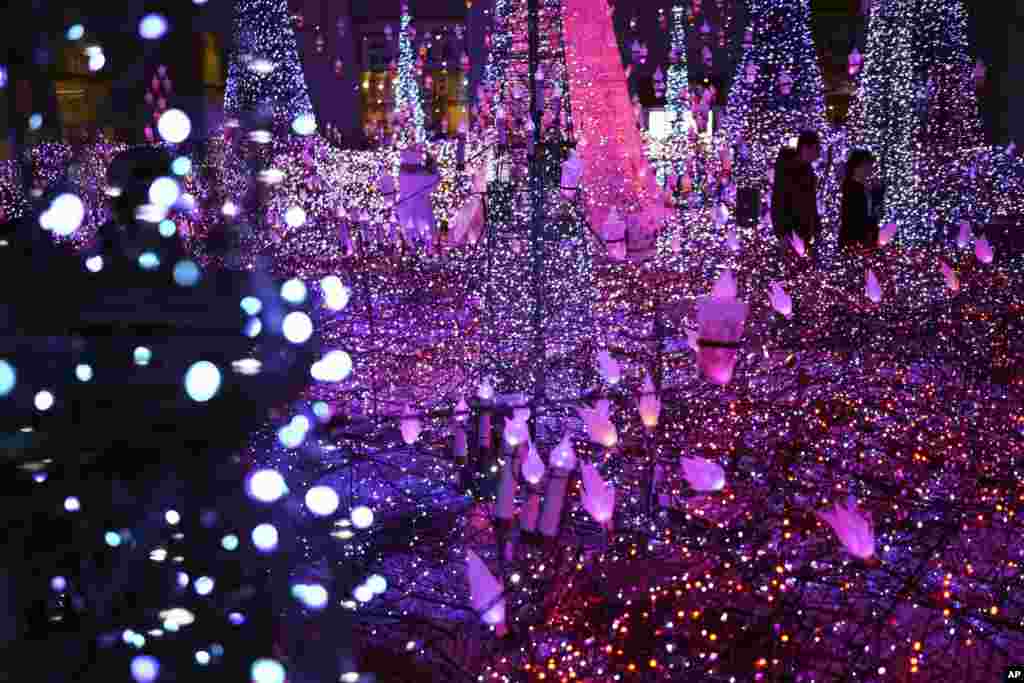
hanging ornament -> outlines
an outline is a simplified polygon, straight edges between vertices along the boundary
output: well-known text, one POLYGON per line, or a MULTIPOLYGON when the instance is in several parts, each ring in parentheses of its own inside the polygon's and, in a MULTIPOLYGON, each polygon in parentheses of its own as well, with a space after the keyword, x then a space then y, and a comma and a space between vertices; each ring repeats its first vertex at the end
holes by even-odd
POLYGON ((664 8, 659 8, 659 26, 663 31, 668 29, 668 20, 664 8))
POLYGON ((720 49, 724 49, 726 46, 726 32, 724 28, 720 28, 718 32, 718 45, 720 49))
POLYGON ((745 82, 749 85, 755 84, 759 70, 758 64, 749 61, 745 68, 744 77, 745 82))
POLYGON ((863 58, 857 48, 855 46, 848 58, 848 72, 851 77, 855 76, 860 70, 863 63, 863 58))
POLYGON ((664 74, 660 66, 656 70, 653 77, 655 93, 657 97, 662 97, 665 90, 664 74))
POLYGON ((742 45, 744 50, 748 50, 752 49, 753 43, 753 33, 752 29, 748 28, 744 34, 742 45))
POLYGON ((706 17, 705 18, 699 29, 700 32, 705 39, 711 32, 712 28, 708 21, 706 17))
POLYGON ((314 40, 315 53, 318 55, 323 55, 325 51, 326 47, 326 40, 322 33, 319 32, 319 27, 317 27, 316 32, 316 36, 314 40))
POLYGON ((394 34, 394 30, 390 24, 385 24, 384 31, 385 37, 388 42, 392 41, 394 34))
POLYGON ((302 12, 297 12, 293 17, 296 29, 301 31, 305 25, 305 21, 304 16, 302 12))
POLYGON ((710 48, 706 44, 702 51, 702 57, 704 65, 708 67, 711 67, 713 63, 713 54, 710 48))
POLYGON ((344 75, 344 65, 341 58, 337 58, 334 63, 334 71, 336 76, 340 78, 344 75))
POLYGON ((977 88, 981 88, 984 84, 986 79, 987 69, 985 62, 979 58, 974 69, 974 74, 975 84, 977 88))
POLYGON ((344 39, 347 34, 347 24, 344 15, 338 19, 336 26, 337 33, 339 38, 344 39))
POLYGON ((470 58, 467 52, 463 52, 462 56, 460 60, 460 64, 463 72, 468 72, 470 69, 470 58))

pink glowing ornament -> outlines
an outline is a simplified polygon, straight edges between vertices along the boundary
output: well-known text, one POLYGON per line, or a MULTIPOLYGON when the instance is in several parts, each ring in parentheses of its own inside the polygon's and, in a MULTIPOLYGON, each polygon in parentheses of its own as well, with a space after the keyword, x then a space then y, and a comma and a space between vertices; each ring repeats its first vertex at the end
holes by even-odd
POLYGON ((584 422, 587 433, 592 442, 599 444, 607 448, 612 448, 616 446, 618 439, 616 430, 610 419, 610 400, 602 399, 597 402, 594 408, 584 407, 577 408, 578 414, 584 422))
POLYGON ((741 248, 739 237, 737 232, 735 226, 731 226, 727 233, 726 240, 726 244, 729 249, 735 253, 739 252, 741 248))
POLYGON ((661 402, 656 392, 656 389, 649 373, 647 373, 642 393, 638 400, 638 411, 645 427, 651 430, 657 427, 660 415, 661 406, 661 402))
POLYGON ((621 217, 616 207, 613 207, 608 216, 603 228, 604 239, 606 240, 609 258, 621 261, 625 260, 627 255, 626 234, 626 226, 625 222, 621 217))
POLYGON ((890 242, 897 232, 897 224, 890 222, 883 225, 879 232, 878 242, 879 246, 885 246, 890 242))
POLYGON ((863 57, 855 46, 848 58, 848 72, 851 77, 855 76, 860 70, 863 63, 863 57))
POLYGON ((957 238, 957 246, 962 249, 966 247, 970 242, 972 234, 971 226, 969 222, 963 219, 959 224, 959 230, 957 238))
POLYGON ((570 436, 567 432, 556 447, 552 451, 549 457, 550 466, 570 472, 575 468, 577 460, 570 436))
POLYGON ((665 89, 665 77, 660 65, 656 70, 653 76, 655 93, 657 97, 663 96, 665 89))
POLYGON ((880 284, 877 277, 873 271, 869 268, 866 272, 865 291, 865 296, 874 303, 879 304, 882 299, 882 292, 880 284))
POLYGON ((727 269, 722 272, 710 295, 698 299, 697 310, 699 333, 697 356, 698 366, 706 378, 713 383, 723 387, 731 381, 737 360, 740 339, 742 335, 748 310, 747 303, 738 301, 736 283, 731 271, 727 269))
POLYGON ((713 63, 713 54, 709 46, 705 45, 702 50, 702 60, 704 65, 710 67, 713 63))
POLYGON ((786 293, 779 282, 772 282, 768 294, 772 308, 781 315, 788 318, 792 316, 793 309, 791 297, 786 293))
POLYGON ((724 469, 718 464, 700 457, 683 457, 680 462, 683 470, 683 475, 691 487, 698 492, 711 492, 723 490, 725 484, 725 476, 724 469))
POLYGON ((410 406, 407 403, 404 408, 403 415, 400 421, 400 429, 403 440, 407 445, 412 445, 417 441, 423 429, 422 422, 410 406))
POLYGON ((503 596, 504 592, 503 584, 491 573, 485 564, 477 554, 471 550, 467 548, 467 574, 470 590, 471 602, 475 611, 480 615, 483 622, 495 628, 500 637, 506 634, 505 618, 506 604, 503 596))
POLYGON ((980 237, 975 242, 975 255, 979 262, 986 264, 992 264, 994 257, 994 251, 992 246, 988 240, 984 237, 980 237))
POLYGON ((616 385, 621 379, 621 367, 617 360, 606 350, 602 350, 597 355, 597 359, 600 373, 603 379, 610 385, 616 385))
POLYGON ((800 236, 793 232, 790 236, 790 243, 796 253, 801 257, 806 257, 806 245, 800 236))
POLYGON ((940 258, 939 261, 940 268, 947 287, 954 293, 958 292, 960 288, 960 282, 957 274, 944 260, 940 258))
POLYGON ((605 527, 610 527, 615 505, 615 489, 610 483, 603 480, 594 465, 590 463, 584 463, 581 467, 583 485, 582 502, 584 508, 596 522, 605 527))
POLYGON ((974 78, 976 87, 981 88, 984 84, 986 79, 987 69, 985 62, 980 57, 976 63, 974 70, 974 78))
POLYGON ((528 450, 527 456, 522 463, 521 470, 524 479, 530 484, 535 485, 539 483, 543 478, 547 469, 540 458, 535 446, 531 443, 528 450))
POLYGON ((873 557, 875 552, 875 539, 869 515, 864 515, 857 509, 856 502, 851 495, 846 506, 836 503, 833 510, 818 513, 819 517, 830 525, 842 544, 849 553, 863 560, 867 560, 873 557))
POLYGON ((506 442, 513 448, 530 440, 530 436, 528 426, 524 420, 519 420, 514 417, 511 418, 505 417, 505 426, 503 432, 503 436, 506 442))

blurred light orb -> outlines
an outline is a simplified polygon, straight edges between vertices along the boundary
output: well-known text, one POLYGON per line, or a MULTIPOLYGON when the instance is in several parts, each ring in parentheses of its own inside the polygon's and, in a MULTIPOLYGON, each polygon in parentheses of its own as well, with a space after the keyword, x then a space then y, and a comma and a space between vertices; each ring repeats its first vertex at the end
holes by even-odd
POLYGON ((66 579, 62 576, 56 576, 51 579, 51 589, 55 592, 61 593, 65 591, 67 587, 67 583, 66 579))
POLYGON ((276 69, 276 65, 270 60, 263 58, 257 58, 251 60, 248 65, 248 69, 255 74, 263 76, 268 75, 276 69))
POLYGON ((320 420, 325 421, 331 417, 331 410, 329 404, 324 401, 315 401, 312 407, 314 415, 320 420))
POLYGON ((77 512, 81 510, 81 505, 80 501, 77 497, 73 496, 67 496, 64 502, 64 507, 65 511, 70 512, 77 512))
POLYGON ((288 227, 293 228, 298 228, 305 224, 307 217, 306 211, 302 207, 296 206, 291 206, 285 213, 285 222, 288 227))
POLYGON ((104 262, 102 256, 96 255, 86 259, 85 264, 87 270, 92 273, 97 273, 101 271, 104 265, 104 262))
POLYGON ((246 323, 243 330, 246 337, 250 338, 254 338, 260 334, 262 330, 262 323, 260 319, 255 317, 249 319, 246 323))
POLYGON ((85 29, 82 24, 73 24, 66 30, 66 38, 70 41, 79 41, 84 35, 85 29))
POLYGON ((195 262, 188 260, 184 260, 176 263, 173 272, 174 281, 178 285, 184 287, 191 287, 196 285, 200 278, 200 270, 195 262))
POLYGON ((264 523, 257 526, 252 530, 251 535, 252 541, 256 548, 263 552, 271 552, 277 547, 279 540, 279 533, 275 526, 268 523, 264 523))
POLYGON ((215 582, 210 576, 201 576, 194 581, 194 589, 197 594, 201 596, 209 595, 214 590, 215 582))
POLYGON ((373 592, 376 596, 387 591, 387 581, 383 576, 376 574, 369 576, 365 583, 373 592))
POLYGON ((170 143, 175 144, 181 143, 187 139, 191 133, 191 122, 188 116, 183 111, 176 109, 169 109, 160 116, 157 124, 157 128, 161 138, 170 143))
POLYGON ((164 176, 156 179, 150 186, 148 193, 150 202, 155 205, 165 207, 172 207, 178 200, 181 195, 181 189, 178 183, 175 179, 164 176))
POLYGON ((232 612, 228 615, 228 619, 231 624, 237 626, 241 625, 245 623, 245 618, 243 614, 239 612, 232 612))
POLYGON ((136 683, 151 683, 157 679, 160 668, 158 660, 151 656, 147 655, 140 655, 133 658, 130 665, 131 676, 136 683))
POLYGON ((101 51, 88 55, 88 69, 92 72, 96 72, 102 70, 106 64, 106 59, 105 54, 101 51))
POLYGON ((186 176, 190 174, 192 170, 192 162, 187 156, 180 156, 175 158, 171 167, 173 173, 178 176, 186 176))
POLYGON ((247 315, 252 316, 258 315, 262 310, 263 306, 261 300, 252 296, 246 296, 241 300, 240 305, 242 309, 247 315))
POLYGON ((342 350, 334 350, 329 352, 320 360, 311 365, 311 375, 315 380, 323 382, 340 382, 344 380, 352 373, 352 360, 348 353, 342 350))
POLYGON ((157 13, 151 13, 146 15, 140 20, 138 30, 140 37, 146 40, 157 40, 163 37, 166 33, 168 29, 168 24, 166 18, 157 13))
POLYGON ((122 540, 120 535, 116 532, 112 531, 105 532, 104 540, 106 544, 110 547, 115 548, 121 545, 122 540))
POLYGON ((42 125, 43 121, 43 116, 39 113, 33 113, 29 118, 29 128, 34 131, 40 129, 42 125))
POLYGON ((260 502, 269 503, 275 502, 288 493, 288 488, 284 479, 280 473, 272 469, 264 469, 254 472, 247 480, 247 492, 250 497, 260 502))
POLYGON ((172 509, 168 509, 165 514, 165 521, 170 525, 174 526, 178 524, 181 520, 180 513, 172 509))
POLYGON ((148 202, 138 206, 135 211, 135 216, 137 220, 148 223, 157 224, 164 220, 167 216, 168 208, 148 202))
POLYGON ((75 369, 75 375, 78 380, 82 382, 87 382, 91 381, 94 375, 92 367, 85 363, 79 363, 75 369))
POLYGON ((60 236, 67 236, 73 234, 81 225, 85 217, 85 206, 78 196, 68 193, 64 193, 59 195, 54 199, 46 213, 48 226, 54 233, 60 236))
POLYGON ((237 216, 239 212, 239 207, 232 200, 227 200, 223 205, 221 210, 222 214, 226 217, 233 218, 237 216))
POLYGON ((251 677, 252 683, 284 683, 285 679, 285 669, 280 663, 272 659, 258 659, 253 664, 251 668, 251 677))
POLYGON ((364 529, 368 528, 373 524, 374 518, 374 513, 368 506, 358 506, 353 508, 350 514, 350 518, 354 526, 359 529, 364 529))
POLYGON ((324 305, 329 309, 335 311, 343 310, 349 302, 351 292, 342 282, 339 277, 332 275, 322 279, 320 285, 324 295, 324 305))
POLYGON ((152 352, 149 348, 142 346, 134 348, 133 355, 134 363, 139 366, 148 366, 152 359, 152 352))
POLYGON ((11 393, 16 385, 17 374, 13 366, 7 360, 0 360, 0 397, 6 396, 11 393))
POLYGON ((6 87, 8 80, 8 74, 7 70, 5 66, 0 65, 0 90, 6 87))
POLYGON ((154 270, 159 267, 160 263, 159 255, 152 251, 145 251, 138 258, 138 264, 143 270, 150 271, 154 270))
POLYGON ((180 571, 176 575, 176 580, 178 587, 183 589, 187 587, 190 582, 190 577, 186 572, 180 571))
POLYGON ((233 534, 228 534, 221 539, 221 545, 224 550, 231 552, 235 551, 239 546, 239 540, 237 536, 233 534))
POLYGON ((365 584, 363 584, 354 589, 353 596, 359 603, 367 603, 375 597, 371 588, 365 584))
POLYGON ((197 663, 201 666, 205 666, 209 664, 211 660, 211 656, 206 650, 200 650, 195 653, 195 659, 197 663))
POLYGON ((319 517, 324 517, 334 514, 339 507, 340 501, 338 494, 333 488, 323 485, 319 485, 311 488, 307 491, 305 498, 306 507, 315 515, 319 517))
POLYGON ((350 671, 342 674, 340 678, 341 683, 358 683, 360 675, 358 672, 350 671))
POLYGON ((55 398, 51 392, 47 390, 42 390, 37 392, 34 398, 34 405, 36 409, 42 412, 48 411, 54 404, 55 398))
POLYGON ((177 232, 177 225, 171 220, 165 218, 159 222, 158 229, 160 235, 165 238, 172 238, 177 232))
POLYGON ((317 610, 322 609, 326 606, 329 599, 328 591, 322 585, 316 584, 296 584, 292 590, 293 596, 308 608, 317 610))
POLYGON ((192 400, 202 403, 210 400, 218 393, 221 383, 221 373, 218 367, 209 361, 198 361, 191 366, 186 373, 184 381, 186 392, 192 400))
POLYGON ((306 313, 299 311, 294 311, 286 315, 282 323, 282 331, 285 338, 292 344, 301 344, 305 342, 312 336, 313 330, 313 323, 306 313))
POLYGON ((298 305, 303 303, 306 299, 307 295, 307 289, 303 281, 297 278, 294 278, 287 281, 281 286, 280 293, 281 297, 290 304, 298 305))
POLYGON ((297 135, 304 136, 309 136, 316 132, 317 128, 317 124, 314 116, 310 113, 298 115, 292 122, 292 129, 297 135))

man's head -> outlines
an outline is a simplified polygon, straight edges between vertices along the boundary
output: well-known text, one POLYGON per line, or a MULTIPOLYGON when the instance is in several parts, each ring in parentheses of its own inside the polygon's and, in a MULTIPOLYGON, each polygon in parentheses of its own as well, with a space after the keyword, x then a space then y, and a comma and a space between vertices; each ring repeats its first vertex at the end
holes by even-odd
POLYGON ((815 163, 821 156, 821 145, 820 138, 817 132, 809 130, 801 132, 798 138, 797 148, 797 152, 801 160, 807 163, 815 163))

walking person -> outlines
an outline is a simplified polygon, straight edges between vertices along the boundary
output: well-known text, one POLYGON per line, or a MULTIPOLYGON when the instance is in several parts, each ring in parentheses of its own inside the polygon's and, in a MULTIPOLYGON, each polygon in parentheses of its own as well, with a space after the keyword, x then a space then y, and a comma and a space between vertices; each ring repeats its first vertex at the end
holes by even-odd
POLYGON ((846 250, 861 252, 875 249, 879 242, 880 203, 877 196, 876 189, 869 184, 869 180, 874 170, 875 157, 868 150, 856 149, 850 152, 846 167, 846 172, 842 187, 841 214, 841 224, 839 236, 840 247, 846 250))
POLYGON ((809 256, 812 252, 812 246, 822 229, 817 200, 817 178, 812 165, 821 158, 821 144, 819 134, 814 131, 804 131, 799 136, 795 153, 779 155, 780 168, 776 172, 776 182, 780 190, 773 195, 773 217, 776 233, 787 245, 794 234, 801 239, 809 256))

